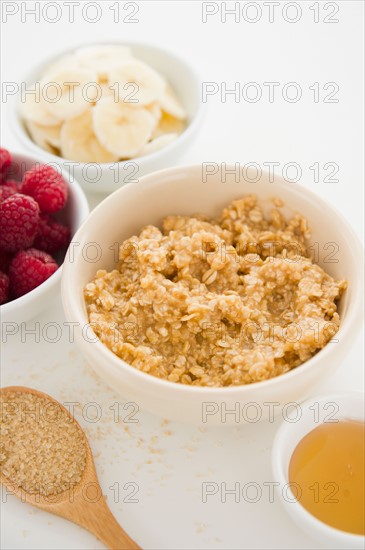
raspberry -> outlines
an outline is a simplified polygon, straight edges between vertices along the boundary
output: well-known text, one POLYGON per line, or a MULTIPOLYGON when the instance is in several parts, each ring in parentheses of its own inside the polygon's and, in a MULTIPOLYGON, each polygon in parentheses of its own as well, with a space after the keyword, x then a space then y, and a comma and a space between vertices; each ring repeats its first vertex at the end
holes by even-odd
POLYGON ((2 185, 0 185, 0 203, 1 203, 8 198, 18 192, 11 186, 9 186, 6 184, 2 185))
POLYGON ((20 192, 20 182, 17 181, 12 179, 7 179, 0 183, 1 187, 3 185, 10 187, 12 187, 15 191, 16 192, 20 192))
POLYGON ((49 215, 41 214, 39 222, 38 231, 34 241, 34 247, 49 253, 53 253, 60 249, 65 247, 69 244, 70 236, 70 229, 66 226, 53 220, 49 215))
POLYGON ((5 303, 8 299, 9 297, 9 280, 8 276, 4 273, 0 271, 0 305, 5 303))
POLYGON ((6 175, 7 172, 11 164, 11 157, 10 153, 6 149, 0 148, 0 179, 5 179, 6 175))
POLYGON ((29 292, 40 285, 52 275, 58 268, 56 261, 48 254, 31 247, 30 249, 19 252, 12 261, 9 269, 10 285, 12 293, 15 297, 19 297, 29 292))
POLYGON ((68 190, 67 184, 61 175, 56 172, 52 167, 44 165, 37 165, 25 173, 21 188, 22 193, 32 196, 38 203, 42 212, 49 213, 54 213, 62 209, 65 205, 67 200, 68 190))
POLYGON ((4 200, 0 205, 0 248, 9 251, 15 252, 23 248, 27 248, 31 246, 34 240, 38 228, 39 218, 39 207, 33 198, 17 193, 4 200))
POLYGON ((0 249, 0 271, 7 273, 13 256, 13 254, 4 250, 0 249))

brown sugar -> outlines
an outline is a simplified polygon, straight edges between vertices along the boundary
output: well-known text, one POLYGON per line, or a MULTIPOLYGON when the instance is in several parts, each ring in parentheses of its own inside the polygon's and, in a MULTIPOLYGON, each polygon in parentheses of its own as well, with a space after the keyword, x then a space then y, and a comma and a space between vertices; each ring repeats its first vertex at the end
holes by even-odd
POLYGON ((47 496, 61 493, 69 489, 80 481, 86 464, 87 445, 85 436, 78 424, 62 406, 45 398, 29 392, 17 392, 13 391, 0 396, 0 471, 11 483, 29 493, 35 493, 47 496))

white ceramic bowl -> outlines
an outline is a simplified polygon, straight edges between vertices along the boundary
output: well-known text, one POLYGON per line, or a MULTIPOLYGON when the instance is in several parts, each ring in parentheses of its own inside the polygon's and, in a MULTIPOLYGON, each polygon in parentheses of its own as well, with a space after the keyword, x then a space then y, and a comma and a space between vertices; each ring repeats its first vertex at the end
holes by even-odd
MULTIPOLYGON (((260 404, 263 419, 269 415, 269 409, 264 402, 278 402, 283 404, 305 398, 319 380, 331 376, 346 354, 361 324, 362 314, 361 294, 362 288, 361 258, 362 248, 347 221, 326 202, 300 185, 289 184, 277 177, 274 183, 270 182, 269 174, 263 173, 259 182, 251 183, 257 173, 248 172, 247 177, 252 180, 236 182, 234 173, 223 183, 219 169, 204 182, 201 165, 162 170, 144 177, 136 184, 122 188, 106 199, 94 210, 75 236, 78 245, 72 258, 66 257, 63 271, 62 298, 67 320, 78 323, 76 337, 83 351, 98 374, 115 389, 144 408, 164 417, 197 423, 201 422, 203 407, 215 412, 207 416, 207 424, 221 424, 222 406, 232 411, 237 405, 252 402, 260 404), (318 242, 321 263, 330 274, 339 279, 348 278, 349 287, 341 301, 340 310, 342 321, 336 343, 331 343, 303 365, 282 376, 250 385, 224 388, 195 387, 168 382, 139 371, 121 360, 99 341, 92 343, 86 333, 87 318, 83 295, 84 286, 92 280, 97 270, 103 268, 110 270, 115 266, 115 243, 119 243, 135 234, 146 224, 160 224, 163 217, 169 214, 191 215, 198 212, 215 215, 232 200, 255 192, 263 203, 267 198, 278 197, 286 201, 288 211, 299 211, 308 219, 312 228, 313 242, 318 242), (323 263, 323 258, 330 252, 323 247, 330 242, 338 243, 337 263, 323 263), (87 262, 83 253, 90 242, 97 243, 99 251, 94 250, 95 262, 87 262)), ((226 419, 227 424, 237 422, 235 415, 231 414, 226 419)))
POLYGON ((305 435, 325 422, 343 419, 352 419, 364 422, 364 394, 354 392, 316 397, 305 402, 300 407, 301 415, 297 422, 293 421, 299 417, 298 410, 293 411, 281 425, 275 438, 272 450, 272 465, 275 481, 279 483, 277 487, 281 501, 289 514, 294 520, 306 533, 315 538, 321 540, 324 545, 329 548, 350 549, 363 549, 365 545, 365 537, 338 530, 322 522, 312 515, 296 500, 289 486, 288 472, 291 457, 296 447, 305 435), (338 413, 334 410, 338 407, 338 413), (286 487, 285 491, 281 490, 286 487))
MULTIPOLYGON (((51 302, 59 295, 59 290, 62 269, 60 267, 49 279, 27 294, 12 301, 0 306, 0 312, 2 327, 5 330, 6 323, 14 323, 18 324, 26 321, 34 317, 48 307, 51 302)), ((62 174, 69 186, 69 195, 66 207, 59 213, 54 218, 69 225, 71 229, 71 234, 73 235, 87 216, 89 212, 88 202, 83 191, 75 181, 70 181, 67 173, 62 170, 62 174)), ((36 164, 44 164, 46 161, 42 158, 34 158, 21 154, 15 154, 11 153, 13 161, 12 178, 21 181, 24 173, 36 164)))
MULTIPOLYGON (((130 46, 136 57, 145 62, 161 73, 174 88, 188 115, 188 124, 183 133, 175 140, 161 150, 143 157, 118 163, 106 163, 95 166, 96 163, 78 163, 69 161, 45 151, 32 141, 25 127, 19 112, 19 99, 14 105, 11 117, 11 124, 16 137, 31 151, 37 155, 43 155, 50 162, 58 164, 67 171, 87 190, 98 193, 106 194, 120 188, 123 184, 132 183, 144 175, 158 169, 174 165, 176 160, 180 157, 191 144, 201 125, 204 105, 201 101, 201 81, 191 66, 181 58, 165 49, 143 43, 127 41, 111 41, 107 44, 120 44, 130 46)), ((73 52, 74 48, 60 53, 57 57, 53 57, 31 71, 23 80, 27 87, 31 86, 43 76, 46 68, 60 57, 73 52)))

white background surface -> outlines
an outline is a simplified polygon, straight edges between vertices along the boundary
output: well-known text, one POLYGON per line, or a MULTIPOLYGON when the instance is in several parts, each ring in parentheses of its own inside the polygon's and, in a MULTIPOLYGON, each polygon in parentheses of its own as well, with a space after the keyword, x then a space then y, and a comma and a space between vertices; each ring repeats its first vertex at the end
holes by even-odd
MULTIPOLYGON (((363 73, 363 1, 329 3, 339 7, 338 23, 324 23, 323 18, 333 10, 324 11, 324 2, 319 2, 319 22, 314 24, 313 2, 297 2, 303 13, 297 23, 287 23, 282 16, 283 1, 276 9, 273 22, 269 23, 269 11, 261 1, 262 15, 257 23, 247 23, 241 14, 239 23, 228 15, 226 24, 221 22, 221 11, 203 23, 201 2, 151 2, 139 2, 138 23, 114 23, 109 2, 100 2, 102 17, 96 25, 83 20, 80 6, 75 8, 75 22, 70 26, 65 8, 61 20, 54 24, 41 20, 38 24, 30 14, 22 24, 20 15, 23 3, 29 9, 35 2, 4 2, 19 6, 19 12, 2 25, 2 47, 1 70, 3 82, 18 82, 29 69, 54 53, 94 40, 123 39, 144 40, 173 50, 192 62, 205 82, 227 83, 227 88, 255 81, 262 88, 262 99, 254 104, 241 99, 237 104, 230 95, 224 103, 218 94, 208 99, 206 119, 194 147, 180 160, 181 164, 208 161, 249 163, 280 162, 280 168, 288 162, 298 163, 304 173, 298 185, 306 185, 341 210, 358 234, 362 236, 363 180, 363 73), (316 162, 322 167, 329 161, 339 165, 338 183, 322 182, 328 172, 321 170, 319 183, 314 182, 313 171, 308 168, 316 162), (281 92, 287 82, 296 82, 302 88, 302 98, 296 103, 284 102, 281 92), (323 103, 323 85, 334 81, 339 87, 336 103, 323 103), (263 82, 278 82, 273 103, 268 102, 268 89, 263 82), (322 99, 316 104, 309 86, 318 83, 322 99)), ((75 412, 88 433, 102 487, 118 520, 143 548, 163 549, 320 548, 320 543, 313 542, 292 523, 278 501, 269 502, 268 490, 262 483, 273 481, 270 466, 270 447, 278 424, 265 423, 215 429, 168 424, 140 411, 136 416, 138 423, 113 422, 110 406, 117 401, 126 402, 96 379, 65 331, 61 341, 51 344, 32 335, 16 335, 3 345, 1 385, 19 384, 32 386, 52 394, 62 402, 75 400, 82 405, 75 412), (231 494, 223 504, 219 493, 202 503, 202 484, 206 480, 232 488, 235 483, 258 482, 264 491, 258 503, 236 502, 231 494), (93 423, 80 415, 80 408, 89 402, 97 402, 103 408, 101 421, 93 423), (138 483, 137 503, 122 502, 130 491, 122 488, 127 482, 138 483), (119 502, 114 502, 112 485, 117 482, 121 490, 119 502)), ((8 496, 1 506, 1 547, 5 549, 38 548, 75 549, 104 548, 94 537, 72 524, 29 507, 8 496)), ((339 371, 323 385, 313 389, 313 395, 334 390, 363 388, 362 341, 359 337, 339 371)), ((2 96, 1 144, 9 149, 21 151, 7 124, 9 104, 2 96)), ((58 296, 55 305, 26 327, 32 329, 37 321, 41 330, 47 322, 64 322, 58 296)))

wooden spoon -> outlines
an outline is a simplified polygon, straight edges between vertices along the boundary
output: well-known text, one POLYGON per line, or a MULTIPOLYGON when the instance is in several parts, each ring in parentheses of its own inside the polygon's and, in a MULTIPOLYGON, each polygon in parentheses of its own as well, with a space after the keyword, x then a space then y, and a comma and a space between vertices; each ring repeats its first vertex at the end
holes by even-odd
POLYGON ((5 398, 8 393, 29 393, 43 398, 59 407, 76 423, 85 439, 86 453, 86 464, 80 481, 70 489, 48 497, 38 493, 28 493, 23 488, 16 486, 0 470, 0 482, 5 486, 7 490, 28 503, 48 512, 61 516, 87 529, 111 549, 128 550, 126 549, 136 550, 141 549, 127 534, 118 523, 111 512, 102 493, 98 480, 90 447, 85 434, 81 427, 65 407, 48 395, 36 390, 19 386, 0 388, 0 397, 5 398), (87 499, 83 490, 87 492, 87 499))

